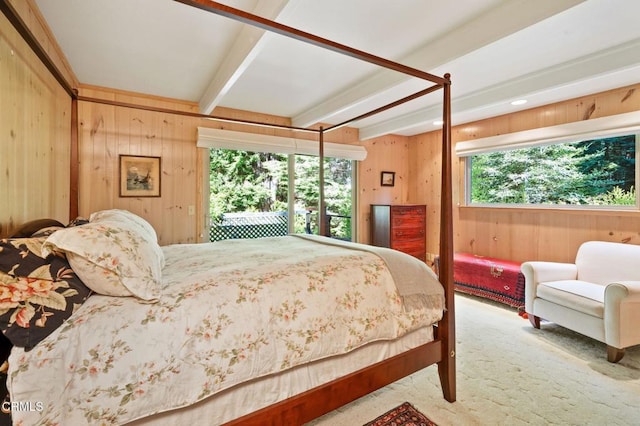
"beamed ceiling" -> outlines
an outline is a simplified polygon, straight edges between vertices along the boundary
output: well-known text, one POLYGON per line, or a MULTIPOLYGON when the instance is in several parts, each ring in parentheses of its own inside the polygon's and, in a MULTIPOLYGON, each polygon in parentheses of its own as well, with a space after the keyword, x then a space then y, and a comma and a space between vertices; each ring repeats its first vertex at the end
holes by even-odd
MULTIPOLYGON (((435 75, 452 74, 452 125, 460 124, 640 82, 640 0, 417 0, 234 0, 221 3, 435 75), (513 107, 510 102, 526 98, 527 104, 513 107)), ((427 87, 424 81, 272 33, 171 0, 35 0, 80 83, 198 102, 202 113, 209 114, 218 106, 291 117, 293 126, 306 127, 319 122, 336 124, 427 87)), ((440 94, 432 94, 356 123, 362 140, 390 133, 408 135, 434 130, 442 109, 440 94)))

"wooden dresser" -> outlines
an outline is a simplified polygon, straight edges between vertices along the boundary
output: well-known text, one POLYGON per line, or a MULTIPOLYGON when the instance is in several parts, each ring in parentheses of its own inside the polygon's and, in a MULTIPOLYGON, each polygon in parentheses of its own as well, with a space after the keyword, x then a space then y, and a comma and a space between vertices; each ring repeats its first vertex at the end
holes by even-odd
POLYGON ((370 218, 371 232, 371 244, 376 246, 387 247, 407 253, 414 256, 423 261, 426 261, 426 205, 371 205, 371 214, 370 218))

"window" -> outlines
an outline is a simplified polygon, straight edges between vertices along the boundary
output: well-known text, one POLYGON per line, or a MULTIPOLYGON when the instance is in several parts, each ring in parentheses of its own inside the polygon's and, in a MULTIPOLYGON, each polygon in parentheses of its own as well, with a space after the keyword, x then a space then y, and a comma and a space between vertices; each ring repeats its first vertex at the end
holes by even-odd
MULTIPOLYGON (((541 207, 596 208, 638 210, 640 206, 637 185, 640 175, 637 163, 640 156, 640 110, 626 113, 583 120, 547 127, 458 142, 454 148, 458 157, 465 157, 465 190, 464 200, 467 205, 505 206, 520 205, 541 207)), ((469 127, 464 132, 473 133, 476 129, 469 127)))
POLYGON ((493 205, 498 204, 508 205, 517 204, 534 205, 607 206, 637 206, 636 183, 636 170, 637 146, 640 139, 635 133, 606 138, 597 138, 575 142, 565 142, 515 149, 505 149, 472 155, 467 158, 467 202, 472 205, 483 204, 493 205))
MULTIPOLYGON (((199 127, 197 147, 209 148, 210 156, 210 211, 213 225, 210 232, 211 240, 285 235, 289 232, 318 234, 319 181, 318 141, 270 135, 247 133, 213 128, 199 127)), ((355 199, 354 189, 356 161, 366 159, 367 152, 363 146, 324 142, 324 196, 328 236, 351 241, 352 235, 355 199)))
MULTIPOLYGON (((325 158, 324 175, 324 196, 326 212, 326 229, 330 236, 348 241, 352 240, 352 228, 354 213, 354 192, 353 179, 355 167, 355 161, 341 158, 325 158)), ((295 155, 295 181, 292 193, 296 211, 305 211, 304 226, 301 226, 301 217, 296 215, 295 233, 319 233, 317 208, 319 204, 319 158, 314 156, 300 155, 295 155)))
MULTIPOLYGON (((305 155, 262 153, 238 150, 211 148, 210 153, 210 202, 209 207, 211 218, 210 241, 237 238, 254 238, 285 235, 291 230, 296 233, 318 234, 319 174, 319 159, 315 156, 305 155)), ((325 158, 325 196, 327 231, 330 236, 351 241, 352 231, 353 188, 352 183, 354 161, 340 158, 325 158)))

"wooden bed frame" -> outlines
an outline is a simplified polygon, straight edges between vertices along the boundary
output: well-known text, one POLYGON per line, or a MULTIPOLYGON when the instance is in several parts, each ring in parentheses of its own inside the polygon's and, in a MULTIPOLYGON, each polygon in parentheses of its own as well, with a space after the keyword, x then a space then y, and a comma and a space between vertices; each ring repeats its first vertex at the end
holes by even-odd
MULTIPOLYGON (((439 266, 439 278, 445 289, 446 307, 443 318, 434 328, 435 340, 414 349, 368 367, 235 420, 229 424, 301 424, 320 416, 371 392, 428 366, 437 364, 443 395, 447 401, 453 402, 456 398, 455 308, 454 304, 453 253, 451 146, 451 128, 450 75, 440 77, 354 49, 240 10, 208 0, 174 0, 186 5, 248 24, 414 77, 429 83, 429 87, 399 100, 325 129, 298 128, 181 111, 177 111, 78 96, 77 90, 70 85, 52 61, 37 39, 7 0, 0 0, 0 8, 10 21, 71 97, 71 140, 70 219, 77 217, 79 208, 78 191, 78 101, 101 103, 117 106, 241 123, 307 131, 318 133, 321 165, 324 157, 323 137, 325 133, 431 93, 443 89, 442 165, 439 266)), ((320 167, 320 234, 324 236, 324 213, 323 171, 320 167)))

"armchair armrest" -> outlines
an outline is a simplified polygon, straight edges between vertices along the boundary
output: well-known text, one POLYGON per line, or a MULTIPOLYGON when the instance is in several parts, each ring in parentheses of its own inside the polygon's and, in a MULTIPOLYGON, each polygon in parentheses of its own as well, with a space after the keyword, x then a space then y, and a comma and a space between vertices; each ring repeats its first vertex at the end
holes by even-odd
POLYGON ((544 282, 566 280, 575 280, 577 277, 577 267, 575 264, 555 262, 534 261, 524 262, 521 266, 521 270, 525 278, 525 311, 529 313, 533 313, 533 301, 536 296, 538 282, 544 282))
POLYGON ((640 281, 618 281, 607 285, 605 289, 604 302, 605 310, 604 314, 605 332, 606 343, 611 346, 618 348, 623 348, 635 345, 640 343, 640 281))
POLYGON ((630 301, 636 301, 640 302, 640 281, 619 281, 608 284, 605 289, 605 302, 606 304, 624 300, 630 301))
POLYGON ((534 261, 529 262, 524 262, 520 268, 527 279, 527 274, 529 274, 533 283, 544 282, 566 280, 573 280, 577 279, 577 267, 575 264, 554 262, 534 261))

